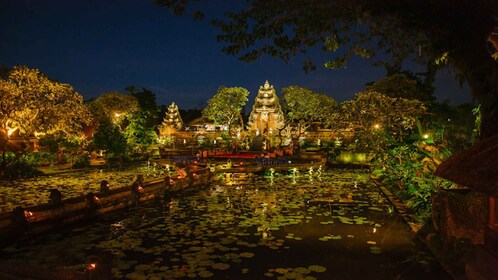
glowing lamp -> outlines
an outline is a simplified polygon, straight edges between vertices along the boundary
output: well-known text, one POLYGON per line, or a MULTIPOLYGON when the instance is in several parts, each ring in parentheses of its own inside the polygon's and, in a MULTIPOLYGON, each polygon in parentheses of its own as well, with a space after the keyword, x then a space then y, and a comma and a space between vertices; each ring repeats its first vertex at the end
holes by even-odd
POLYGON ((429 138, 429 134, 424 134, 423 137, 424 139, 428 139, 429 138))

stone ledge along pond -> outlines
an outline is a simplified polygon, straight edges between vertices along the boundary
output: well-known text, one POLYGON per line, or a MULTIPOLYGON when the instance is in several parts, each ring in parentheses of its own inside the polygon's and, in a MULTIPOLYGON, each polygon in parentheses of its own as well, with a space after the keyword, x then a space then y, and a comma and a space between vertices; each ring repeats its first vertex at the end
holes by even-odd
POLYGON ((181 193, 167 200, 153 201, 117 212, 97 217, 93 223, 58 230, 44 235, 21 238, 17 243, 0 249, 0 272, 10 267, 13 271, 22 267, 24 273, 41 268, 61 274, 81 275, 83 279, 204 279, 450 279, 438 263, 414 241, 413 234, 392 208, 384 196, 363 171, 329 170, 322 173, 265 176, 242 174, 220 175, 218 180, 201 189, 181 193))

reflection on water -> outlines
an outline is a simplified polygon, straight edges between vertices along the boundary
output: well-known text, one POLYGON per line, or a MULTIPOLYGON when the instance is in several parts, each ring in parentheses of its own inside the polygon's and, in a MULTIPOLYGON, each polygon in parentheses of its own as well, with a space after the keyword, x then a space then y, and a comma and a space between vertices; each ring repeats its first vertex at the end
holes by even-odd
POLYGON ((36 264, 52 267, 95 265, 101 269, 98 273, 111 273, 116 278, 143 279, 156 278, 197 278, 212 277, 216 279, 311 279, 408 279, 433 278, 444 279, 448 277, 429 256, 415 247, 408 227, 389 211, 388 203, 371 182, 366 174, 356 172, 315 170, 299 175, 295 171, 285 176, 273 171, 265 177, 243 174, 234 174, 222 177, 220 181, 202 190, 188 193, 163 201, 133 209, 106 217, 92 225, 28 241, 26 246, 12 246, 4 249, 2 253, 12 262, 36 264))

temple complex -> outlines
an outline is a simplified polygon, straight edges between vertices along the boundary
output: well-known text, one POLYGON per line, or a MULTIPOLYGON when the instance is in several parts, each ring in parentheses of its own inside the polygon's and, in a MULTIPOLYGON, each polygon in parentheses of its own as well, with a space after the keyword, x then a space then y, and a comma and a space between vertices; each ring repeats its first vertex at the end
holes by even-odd
POLYGON ((264 85, 260 87, 251 112, 249 118, 247 125, 249 132, 255 133, 258 135, 266 135, 275 132, 283 127, 285 122, 284 115, 274 88, 267 80, 264 85))

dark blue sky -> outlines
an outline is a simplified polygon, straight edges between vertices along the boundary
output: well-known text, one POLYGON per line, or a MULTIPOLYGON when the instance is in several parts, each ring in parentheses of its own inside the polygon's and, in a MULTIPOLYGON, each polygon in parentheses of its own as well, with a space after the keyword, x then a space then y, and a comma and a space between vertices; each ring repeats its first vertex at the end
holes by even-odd
MULTIPOLYGON (((220 85, 245 87, 251 92, 250 105, 258 89, 267 80, 278 89, 292 85, 298 85, 325 93, 339 101, 350 99, 369 82, 378 80, 386 74, 382 69, 371 67, 368 60, 353 59, 345 70, 331 70, 319 69, 315 72, 306 74, 302 69, 303 57, 294 58, 288 65, 274 57, 265 57, 252 64, 241 62, 235 57, 226 55, 221 52, 222 45, 214 39, 218 31, 207 21, 202 22, 194 21, 189 16, 177 17, 165 9, 155 6, 152 0, 0 0, 0 63, 8 66, 23 65, 39 69, 54 79, 70 84, 87 99, 112 91, 122 91, 129 85, 148 88, 156 94, 158 104, 178 103, 184 109, 200 106, 215 93, 220 85)), ((438 73, 436 94, 439 100, 449 99, 455 104, 471 101, 468 88, 461 89, 447 70, 438 73)), ((234 5, 234 1, 209 0, 207 9, 216 12, 234 5)), ((325 60, 325 54, 316 53, 312 56, 317 62, 325 60)))

